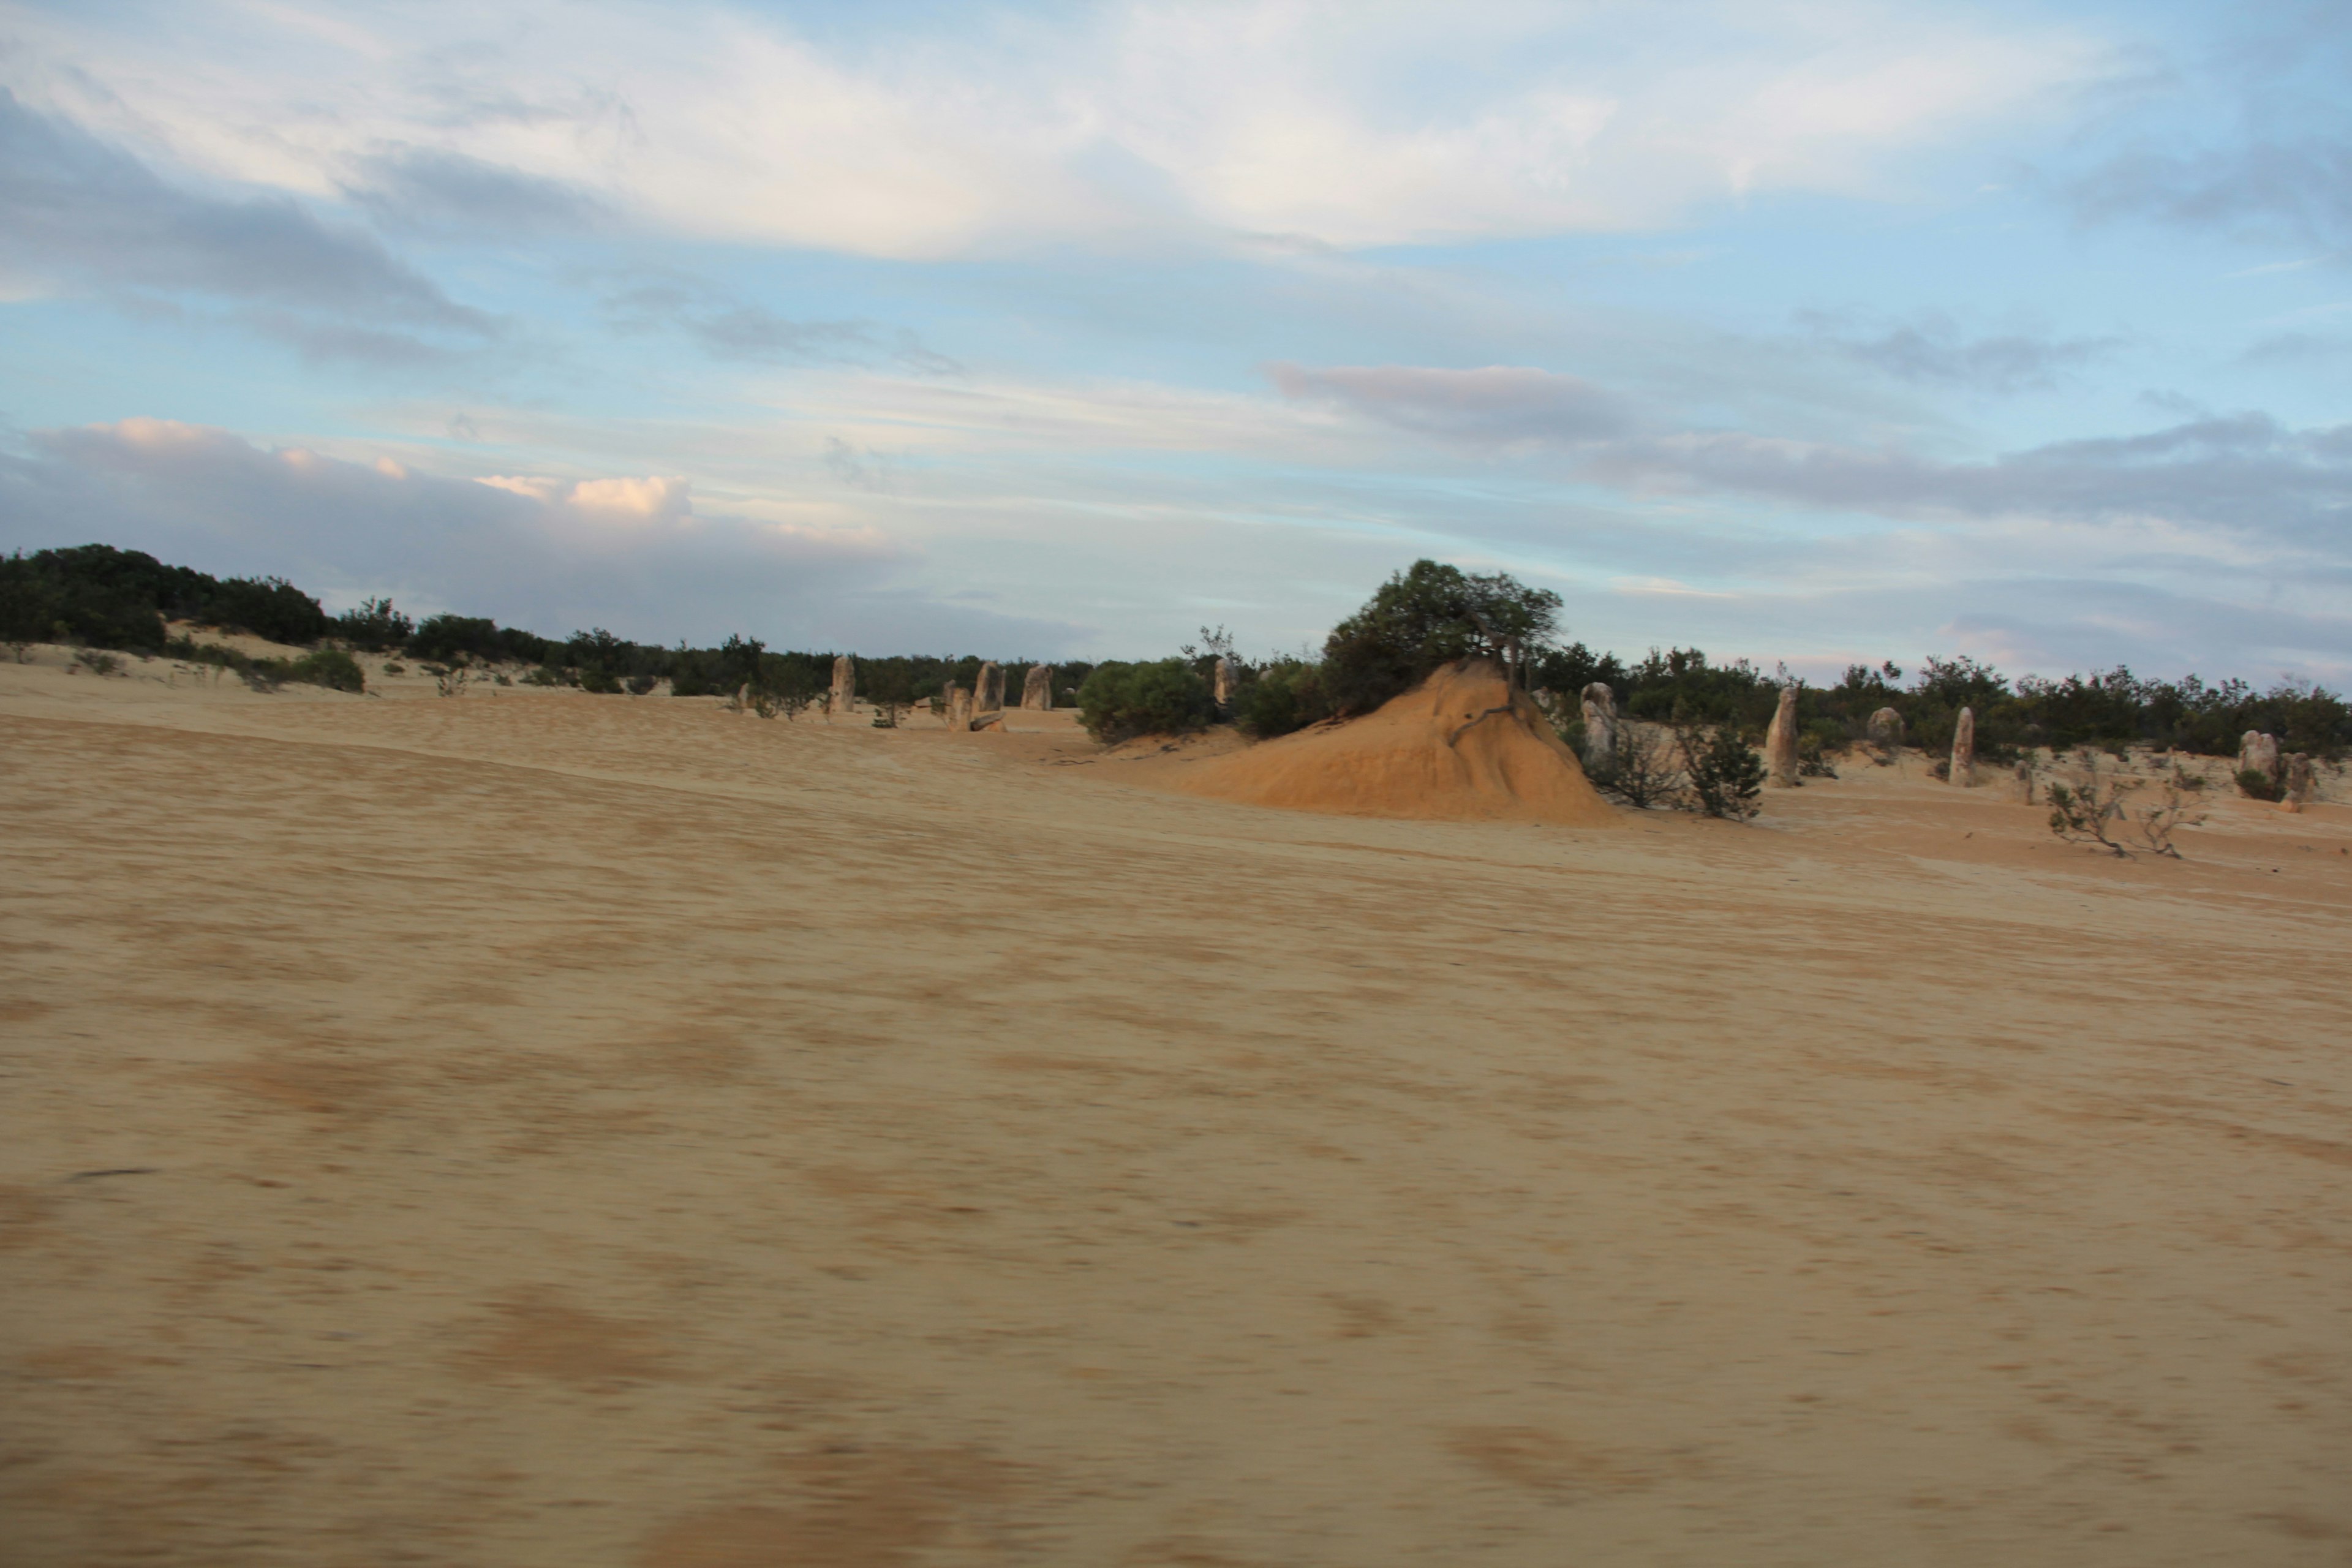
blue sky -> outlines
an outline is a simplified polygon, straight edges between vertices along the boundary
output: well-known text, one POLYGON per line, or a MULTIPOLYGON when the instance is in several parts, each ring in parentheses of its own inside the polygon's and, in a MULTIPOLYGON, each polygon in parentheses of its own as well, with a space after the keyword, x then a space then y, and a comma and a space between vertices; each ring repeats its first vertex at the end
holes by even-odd
POLYGON ((1678 643, 1831 676, 1848 660, 1969 652, 2019 674, 2128 663, 2144 672, 2352 678, 2352 49, 2341 7, 1875 4, 510 5, 76 2, 0 10, 0 548, 109 540, 221 573, 281 573, 344 605, 371 594, 564 632, 1041 657, 1155 655, 1222 621, 1253 651, 1300 647, 1417 555, 1512 572, 1562 594, 1570 635, 1629 652, 1678 643))

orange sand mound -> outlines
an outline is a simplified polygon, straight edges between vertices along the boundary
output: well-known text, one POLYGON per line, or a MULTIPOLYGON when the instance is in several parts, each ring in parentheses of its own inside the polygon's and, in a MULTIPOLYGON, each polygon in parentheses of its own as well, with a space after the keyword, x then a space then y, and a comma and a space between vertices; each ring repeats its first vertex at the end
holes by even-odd
POLYGON ((1190 793, 1250 804, 1346 815, 1424 819, 1501 819, 1584 826, 1612 825, 1617 816, 1591 787, 1575 757, 1525 693, 1512 689, 1498 667, 1484 661, 1465 661, 1442 668, 1413 690, 1356 721, 1314 729, 1196 764, 1172 783, 1190 793))

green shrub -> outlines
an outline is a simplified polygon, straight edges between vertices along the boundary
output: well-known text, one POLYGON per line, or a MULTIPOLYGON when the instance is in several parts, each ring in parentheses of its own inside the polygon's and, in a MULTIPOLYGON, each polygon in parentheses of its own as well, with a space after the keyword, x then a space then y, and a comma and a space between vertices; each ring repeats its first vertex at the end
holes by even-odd
POLYGON ((406 652, 417 659, 453 663, 465 655, 488 662, 507 660, 549 662, 562 646, 520 629, 499 627, 493 619, 444 614, 430 616, 417 626, 406 644, 406 652))
POLYGON ((606 695, 618 694, 623 690, 620 679, 610 671, 601 667, 592 666, 580 670, 578 683, 581 689, 591 693, 606 695))
POLYGON ((1693 804, 1706 816, 1744 823, 1758 815, 1767 769, 1734 727, 1719 724, 1702 742, 1694 731, 1685 729, 1677 735, 1693 804))
POLYGON ((361 666, 348 652, 332 648, 320 650, 290 661, 282 661, 282 679, 310 684, 354 694, 364 693, 365 680, 361 666))
POLYGON ((524 684, 544 688, 561 688, 572 684, 564 672, 550 665, 541 664, 527 673, 523 678, 524 684))
POLYGON ((1236 689, 1233 703, 1235 726, 1258 741, 1289 733, 1331 717, 1331 706, 1323 685, 1320 667, 1302 659, 1284 659, 1267 665, 1236 689))
POLYGON ((2284 798, 2284 790, 2282 781, 2257 768, 2239 771, 2234 778, 2242 795, 2260 801, 2277 802, 2284 798))
POLYGON ((296 646, 313 644, 328 634, 330 623, 320 603, 280 577, 220 580, 197 610, 195 617, 208 624, 241 629, 270 641, 296 646))
POLYGON ((637 674, 628 678, 625 683, 626 690, 633 696, 643 696, 650 693, 659 683, 659 678, 649 674, 637 674))
POLYGON ((414 620, 395 610, 391 598, 367 598, 359 608, 345 612, 332 622, 332 633, 356 650, 378 653, 400 649, 415 630, 414 620))
POLYGON ((1083 724, 1097 740, 1109 743, 1145 734, 1182 734, 1204 729, 1214 718, 1213 694, 1207 682, 1181 658, 1135 664, 1114 661, 1097 666, 1080 688, 1078 700, 1083 724))

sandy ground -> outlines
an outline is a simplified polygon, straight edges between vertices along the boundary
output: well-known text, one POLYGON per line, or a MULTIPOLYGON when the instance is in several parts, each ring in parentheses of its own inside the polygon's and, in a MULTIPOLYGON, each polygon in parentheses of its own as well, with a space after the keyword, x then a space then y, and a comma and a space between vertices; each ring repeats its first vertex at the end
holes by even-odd
POLYGON ((1309 816, 1165 793, 1189 752, 1103 758, 1057 714, 1004 736, 738 718, 709 701, 478 689, 459 699, 247 693, 139 665, 111 679, 1 662, 0 1561, 11 1564, 790 1564, 2343 1563, 2352 1560, 2351 812, 2223 803, 2175 861, 2114 862, 2049 842, 2032 807, 1874 768, 1773 796, 1752 828, 1654 815, 1601 830, 1309 816))

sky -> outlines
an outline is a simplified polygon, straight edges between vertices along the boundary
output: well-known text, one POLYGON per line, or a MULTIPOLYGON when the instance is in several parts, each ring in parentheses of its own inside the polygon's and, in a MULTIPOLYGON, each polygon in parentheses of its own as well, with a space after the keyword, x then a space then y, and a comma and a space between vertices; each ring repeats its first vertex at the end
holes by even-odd
POLYGON ((1221 624, 1253 655, 1311 647, 1391 573, 1425 555, 1556 590, 1567 636, 1629 654, 1678 645, 1831 679, 1849 663, 1969 654, 2016 676, 2128 665, 2143 675, 2352 679, 2352 16, 2337 5, 1850 3, 1846 0, 932 4, 0 0, 0 550, 107 542, 222 574, 283 574, 341 608, 386 594, 414 615, 455 609, 559 636, 598 626, 634 638, 1040 658, 1161 657, 1221 624))

